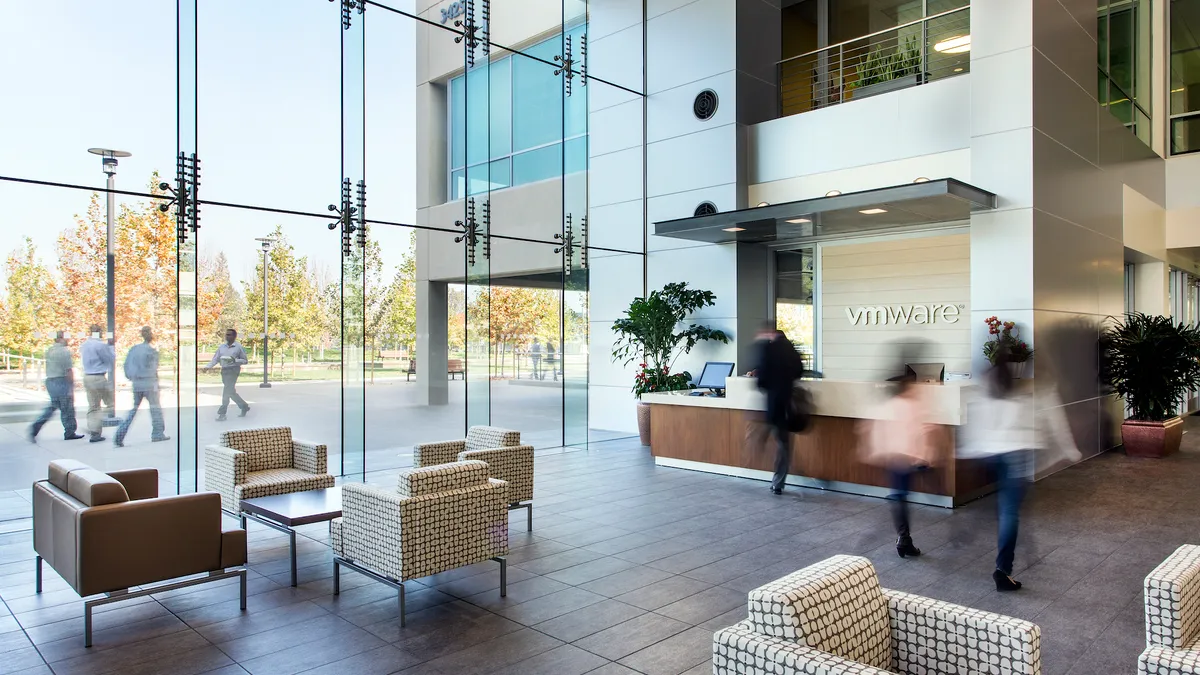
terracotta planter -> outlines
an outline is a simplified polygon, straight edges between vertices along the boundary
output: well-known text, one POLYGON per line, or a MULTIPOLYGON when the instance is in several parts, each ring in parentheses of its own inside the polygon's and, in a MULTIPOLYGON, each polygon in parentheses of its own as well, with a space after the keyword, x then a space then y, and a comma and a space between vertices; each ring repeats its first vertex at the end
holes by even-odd
POLYGON ((637 418, 640 441, 643 446, 650 446, 651 442, 651 426, 650 404, 638 402, 637 407, 637 418))
POLYGON ((1149 421, 1127 420, 1122 424, 1122 433, 1124 449, 1128 456, 1158 458, 1165 457, 1179 450, 1183 433, 1183 420, 1178 416, 1165 421, 1149 421))

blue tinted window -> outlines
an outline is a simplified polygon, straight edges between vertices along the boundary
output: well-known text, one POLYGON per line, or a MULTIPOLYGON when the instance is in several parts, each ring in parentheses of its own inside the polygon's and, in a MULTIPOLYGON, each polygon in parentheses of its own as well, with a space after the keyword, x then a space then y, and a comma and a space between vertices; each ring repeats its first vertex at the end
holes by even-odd
POLYGON ((466 111, 464 94, 465 90, 465 78, 459 77, 450 82, 451 118, 451 165, 453 169, 465 166, 466 162, 465 142, 466 138, 466 111))
POLYGON ((554 66, 519 55, 515 55, 513 69, 513 150, 517 152, 561 140, 562 136, 562 113, 563 107, 561 83, 561 76, 554 76, 554 66))
POLYGON ((512 156, 512 176, 514 185, 519 185, 547 179, 562 175, 562 144, 548 146, 512 156))

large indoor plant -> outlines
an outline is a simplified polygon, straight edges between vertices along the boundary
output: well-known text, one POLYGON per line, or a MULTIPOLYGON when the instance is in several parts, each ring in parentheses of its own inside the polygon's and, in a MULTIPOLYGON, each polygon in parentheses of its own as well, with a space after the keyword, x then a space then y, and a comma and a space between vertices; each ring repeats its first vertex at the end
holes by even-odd
POLYGON ((1104 357, 1103 379, 1123 398, 1130 413, 1122 426, 1123 443, 1127 454, 1134 456, 1161 457, 1178 451, 1184 426, 1176 411, 1188 392, 1200 387, 1200 331, 1195 327, 1175 322, 1171 317, 1131 313, 1105 330, 1101 338, 1104 357))
POLYGON ((649 411, 647 405, 641 402, 641 397, 647 393, 669 391, 688 388, 691 377, 686 371, 672 373, 674 362, 680 355, 689 353, 700 342, 710 341, 729 342, 729 336, 722 331, 693 323, 685 323, 685 318, 700 309, 715 305, 716 295, 710 291, 688 288, 686 283, 668 283, 660 290, 652 291, 649 296, 632 300, 623 317, 614 322, 613 330, 616 334, 612 356, 613 360, 627 366, 638 362, 639 368, 632 390, 639 401, 638 414, 639 431, 644 446, 649 444, 649 411))

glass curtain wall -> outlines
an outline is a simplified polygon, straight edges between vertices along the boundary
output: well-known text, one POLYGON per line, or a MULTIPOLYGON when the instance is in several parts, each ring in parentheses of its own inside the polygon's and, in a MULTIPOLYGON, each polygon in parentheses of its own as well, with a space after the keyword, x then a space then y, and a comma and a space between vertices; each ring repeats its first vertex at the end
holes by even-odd
MULTIPOLYGON (((168 492, 204 490, 203 449, 227 430, 284 425, 298 438, 328 445, 329 471, 357 481, 410 463, 413 443, 463 436, 470 424, 510 425, 539 447, 586 446, 589 440, 627 435, 632 426, 631 375, 610 363, 611 322, 632 297, 645 292, 642 10, 565 0, 544 13, 514 1, 458 3, 455 17, 433 8, 421 16, 389 3, 304 1, 279 8, 220 0, 139 1, 114 9, 18 4, 0 11, 3 25, 57 25, 69 39, 51 46, 18 36, 4 46, 38 66, 4 71, 2 84, 17 97, 4 114, 4 127, 24 129, 0 153, 0 199, 4 204, 0 404, 9 414, 9 443, 26 453, 29 425, 49 403, 47 354, 59 333, 74 362, 74 380, 49 383, 61 408, 72 402, 78 432, 88 437, 88 379, 96 401, 91 417, 97 442, 69 439, 67 415, 45 424, 36 440, 57 456, 76 457, 106 470, 150 463, 159 468, 168 492), (145 326, 157 354, 157 405, 140 396, 140 411, 120 433, 125 450, 112 445, 136 398, 123 364, 145 326), (114 351, 116 371, 86 379, 79 352, 93 325, 114 351), (72 66, 100 51, 110 56, 103 106, 78 106, 78 93, 97 89, 95 78, 72 66), (145 64, 176 62, 176 86, 145 87, 145 64), (111 151, 112 191, 100 156, 87 154, 104 142, 111 151), (139 39, 110 43, 97 36, 127 33, 134 25, 139 39), (110 200, 114 277, 108 282, 110 200)), ((31 458, 30 473, 13 479, 24 485, 45 472, 31 458)))
POLYGON ((1152 131, 1150 119, 1151 99, 1151 0, 1098 0, 1098 101, 1148 146, 1151 142, 1152 131))
POLYGON ((1170 35, 1170 105, 1171 123, 1170 130, 1171 152, 1176 155, 1200 150, 1200 0, 1171 0, 1169 7, 1170 35))

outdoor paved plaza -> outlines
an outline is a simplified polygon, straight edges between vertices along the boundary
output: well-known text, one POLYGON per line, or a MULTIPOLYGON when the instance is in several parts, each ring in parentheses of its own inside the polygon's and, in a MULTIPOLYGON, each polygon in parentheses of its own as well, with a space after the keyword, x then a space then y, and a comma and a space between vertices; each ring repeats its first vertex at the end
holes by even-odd
MULTIPOLYGON (((95 620, 95 647, 82 648, 82 603, 54 573, 48 573, 46 593, 34 595, 28 485, 0 494, 0 671, 28 673, 402 673, 409 675, 488 673, 575 675, 708 673, 712 631, 744 618, 747 590, 837 553, 863 554, 874 560, 884 585, 1036 621, 1043 630, 1044 674, 1132 673, 1144 643, 1141 584, 1144 575, 1179 545, 1200 540, 1200 515, 1194 508, 1200 488, 1200 441, 1187 434, 1183 452, 1166 460, 1135 460, 1112 452, 1038 482, 1027 503, 1015 573, 1026 585, 1018 594, 997 594, 991 584, 995 529, 991 497, 953 511, 931 507, 916 507, 914 534, 925 556, 901 561, 895 554, 887 501, 804 489, 773 497, 762 482, 656 467, 646 449, 629 440, 593 444, 589 451, 541 451, 537 458, 534 532, 526 533, 523 511, 512 515, 508 598, 499 598, 496 563, 481 564, 410 583, 408 627, 400 629, 394 591, 350 572, 344 575, 342 596, 331 596, 332 566, 325 525, 306 526, 300 544, 300 588, 288 587, 286 537, 251 522, 249 611, 238 612, 236 585, 202 586, 100 609, 95 620)), ((19 463, 29 475, 44 472, 48 450, 6 461, 5 476, 19 463)), ((370 482, 392 485, 394 470, 370 473, 370 482)))

